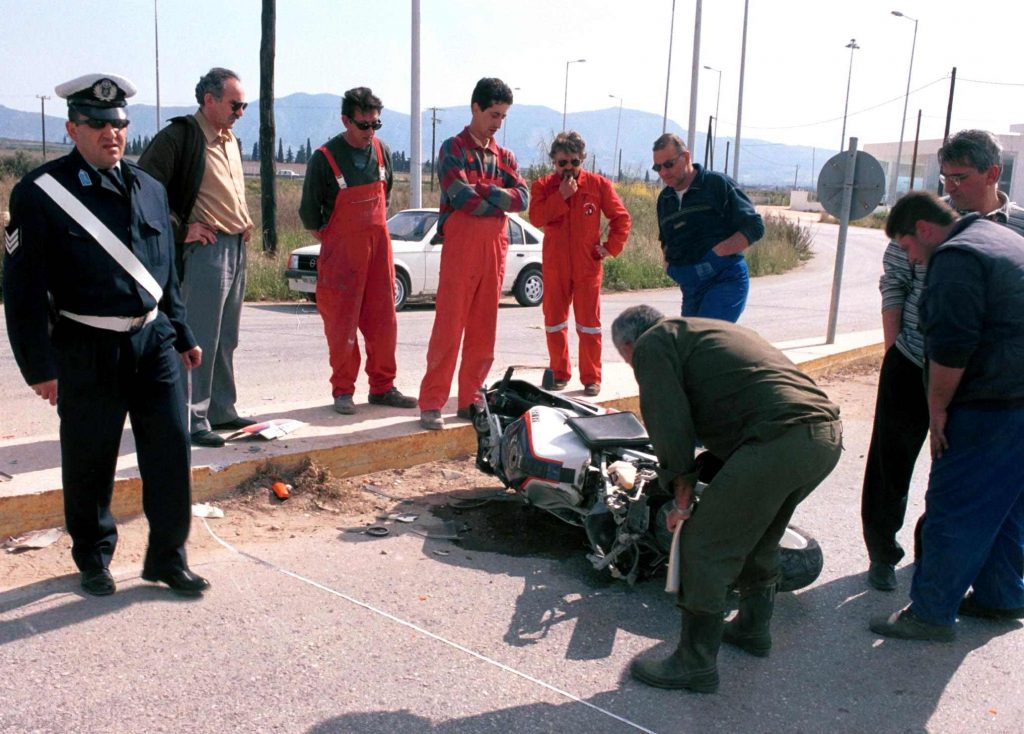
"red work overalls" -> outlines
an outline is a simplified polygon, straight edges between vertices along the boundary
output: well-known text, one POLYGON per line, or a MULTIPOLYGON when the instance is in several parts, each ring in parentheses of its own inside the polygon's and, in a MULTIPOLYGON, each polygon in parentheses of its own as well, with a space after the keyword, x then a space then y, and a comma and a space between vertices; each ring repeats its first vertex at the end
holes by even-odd
POLYGON ((394 268, 391 244, 386 222, 386 185, 384 179, 384 157, 380 142, 374 137, 373 142, 380 171, 380 180, 369 184, 348 187, 336 162, 325 146, 320 149, 335 175, 340 187, 330 219, 321 233, 321 251, 317 266, 317 306, 323 320, 332 371, 331 378, 332 396, 352 395, 360 364, 356 330, 362 331, 366 353, 366 369, 371 394, 385 393, 393 386, 396 370, 395 356, 397 327, 394 305, 394 268))
MULTIPOLYGON (((420 411, 442 409, 448 399, 461 341, 462 355, 458 380, 458 407, 463 408, 473 403, 492 365, 497 325, 498 307, 504 277, 508 244, 506 216, 474 216, 456 210, 445 222, 434 325, 428 347, 426 373, 421 384, 419 402, 420 411)), ((483 178, 470 169, 467 173, 471 184, 484 183, 502 186, 506 184, 499 178, 483 178)))

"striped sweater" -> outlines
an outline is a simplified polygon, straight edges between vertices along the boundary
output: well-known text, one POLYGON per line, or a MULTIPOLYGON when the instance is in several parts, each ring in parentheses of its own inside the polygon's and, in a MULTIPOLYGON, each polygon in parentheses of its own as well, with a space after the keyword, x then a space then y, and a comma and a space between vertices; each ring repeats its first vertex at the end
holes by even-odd
MULTIPOLYGON (((924 285, 926 270, 924 265, 911 265, 905 252, 894 242, 889 242, 883 257, 883 274, 880 279, 879 287, 882 297, 882 311, 902 307, 901 329, 894 344, 903 355, 920 367, 924 367, 924 339, 919 328, 919 305, 924 285)), ((1024 236, 1024 209, 1009 201, 1004 193, 997 191, 1002 207, 987 214, 984 218, 1003 224, 1024 236)))
POLYGON ((476 144, 467 127, 458 135, 446 140, 440 148, 438 170, 441 186, 438 231, 443 232, 444 222, 457 210, 473 216, 503 216, 507 213, 524 211, 528 204, 528 188, 526 182, 519 174, 516 160, 512 152, 497 145, 492 137, 485 148, 476 144))

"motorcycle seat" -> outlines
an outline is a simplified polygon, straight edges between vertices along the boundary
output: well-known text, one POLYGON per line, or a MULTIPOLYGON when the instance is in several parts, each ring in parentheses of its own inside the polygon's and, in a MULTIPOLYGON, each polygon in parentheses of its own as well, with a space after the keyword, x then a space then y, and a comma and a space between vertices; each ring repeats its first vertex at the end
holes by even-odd
POLYGON ((624 411, 599 415, 570 418, 566 423, 583 441, 590 449, 597 449, 619 447, 637 448, 650 446, 650 440, 645 428, 633 412, 624 411))

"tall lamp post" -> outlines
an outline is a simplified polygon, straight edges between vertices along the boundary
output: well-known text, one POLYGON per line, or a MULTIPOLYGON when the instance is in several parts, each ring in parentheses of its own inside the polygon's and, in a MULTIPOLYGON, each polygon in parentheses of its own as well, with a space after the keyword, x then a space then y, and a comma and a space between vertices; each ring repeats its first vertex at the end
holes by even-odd
POLYGON ((850 49, 850 57, 848 75, 848 81, 846 93, 846 98, 844 106, 843 124, 839 149, 841 151, 845 150, 846 146, 846 139, 845 135, 846 129, 847 117, 849 97, 852 74, 853 52, 860 48, 857 44, 855 39, 851 39, 849 43, 844 47, 850 49))
POLYGON ((904 105, 901 122, 900 136, 897 151, 896 165, 894 174, 890 177, 888 196, 888 202, 890 205, 894 203, 901 162, 901 157, 910 87, 912 74, 913 63, 916 46, 916 39, 918 24, 918 20, 907 15, 897 10, 891 11, 892 15, 910 20, 914 22, 914 30, 910 60, 908 71, 907 84, 905 95, 904 105))
POLYGON ((614 99, 618 98, 620 103, 619 105, 615 141, 613 152, 613 165, 616 165, 616 181, 620 181, 621 171, 621 161, 619 157, 619 136, 621 125, 621 121, 623 98, 613 94, 608 94, 609 97, 614 99))
POLYGON ((719 105, 720 97, 721 75, 721 70, 704 64, 703 69, 713 71, 718 74, 718 80, 716 90, 716 102, 714 120, 714 124, 712 140, 712 162, 714 159, 714 151, 717 145, 717 130, 719 118, 719 105))
POLYGON ((569 68, 572 63, 584 63, 587 59, 579 59, 575 60, 570 60, 566 62, 565 86, 563 110, 562 130, 564 131, 566 127, 567 100, 568 88, 569 68))
MULTIPOLYGON (((502 126, 503 132, 503 136, 502 147, 506 147, 508 124, 509 119, 506 115, 506 118, 503 122, 502 126)), ((521 87, 511 87, 514 92, 520 91, 521 87)))

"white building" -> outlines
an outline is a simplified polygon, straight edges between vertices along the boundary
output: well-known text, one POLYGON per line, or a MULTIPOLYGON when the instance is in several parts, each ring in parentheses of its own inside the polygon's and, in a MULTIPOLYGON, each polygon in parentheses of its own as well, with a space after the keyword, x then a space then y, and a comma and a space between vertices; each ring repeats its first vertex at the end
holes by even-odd
MULTIPOLYGON (((1024 123, 1011 125, 1009 133, 994 133, 1003 149, 1002 158, 1002 168, 999 190, 1008 194, 1010 200, 1024 206, 1024 123)), ((913 167, 913 188, 937 191, 939 170, 937 153, 943 141, 939 139, 918 141, 916 163, 913 167)), ((880 162, 886 175, 887 189, 889 178, 895 170, 898 142, 867 144, 862 148, 880 162)), ((897 185, 897 194, 904 193, 910 189, 914 148, 914 140, 904 140, 901 158, 900 175, 897 185)))

